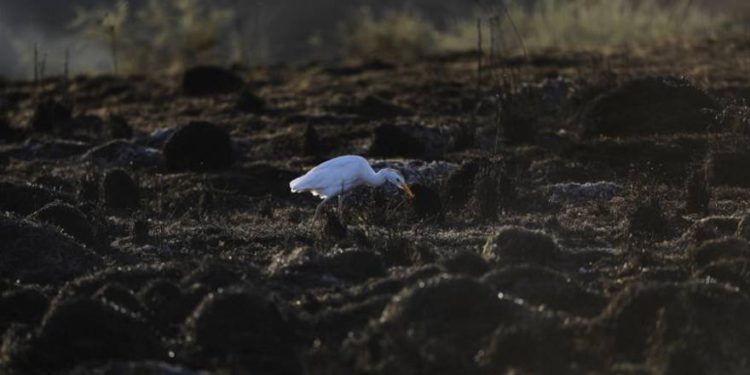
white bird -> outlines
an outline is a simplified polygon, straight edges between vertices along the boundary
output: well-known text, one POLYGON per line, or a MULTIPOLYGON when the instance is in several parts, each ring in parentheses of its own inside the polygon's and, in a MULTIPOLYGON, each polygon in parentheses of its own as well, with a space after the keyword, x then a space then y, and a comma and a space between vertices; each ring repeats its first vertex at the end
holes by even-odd
POLYGON ((309 192, 324 200, 317 206, 313 220, 317 219, 321 209, 325 203, 334 197, 339 196, 339 214, 341 214, 341 194, 360 185, 381 186, 388 182, 403 190, 408 198, 412 198, 413 194, 410 188, 406 183, 401 173, 396 170, 388 168, 382 169, 376 173, 365 158, 355 155, 346 155, 331 159, 320 164, 313 168, 305 174, 291 181, 289 185, 293 193, 309 192))

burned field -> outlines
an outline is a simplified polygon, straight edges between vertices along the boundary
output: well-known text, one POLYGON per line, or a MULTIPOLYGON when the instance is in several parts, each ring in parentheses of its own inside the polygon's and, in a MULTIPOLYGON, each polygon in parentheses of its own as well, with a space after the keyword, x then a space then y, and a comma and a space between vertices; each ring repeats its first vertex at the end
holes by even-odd
POLYGON ((180 77, 103 76, 0 83, 0 320, 2 373, 161 374, 171 373, 376 374, 620 373, 733 374, 750 372, 750 216, 746 216, 750 194, 750 107, 750 48, 747 37, 610 55, 554 53, 493 61, 478 72, 473 55, 442 55, 404 66, 378 61, 230 71, 216 68, 198 68, 180 77), (389 189, 359 188, 346 197, 342 224, 332 205, 318 224, 310 223, 317 199, 289 192, 288 182, 322 160, 345 154, 366 154, 376 169, 387 166, 401 169, 417 196, 412 201, 389 189))

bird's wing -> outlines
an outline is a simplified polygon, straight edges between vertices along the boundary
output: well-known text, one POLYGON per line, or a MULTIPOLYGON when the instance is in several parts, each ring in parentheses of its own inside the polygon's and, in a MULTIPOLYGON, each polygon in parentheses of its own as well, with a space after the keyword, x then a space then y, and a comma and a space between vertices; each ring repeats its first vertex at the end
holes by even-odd
POLYGON ((311 169, 308 173, 314 172, 320 170, 333 168, 337 169, 341 168, 342 170, 349 167, 353 168, 365 165, 369 166, 367 160, 360 156, 354 155, 344 155, 329 160, 322 163, 311 169))
POLYGON ((294 192, 329 189, 331 188, 335 189, 342 185, 350 186, 354 181, 360 178, 360 170, 365 166, 369 168, 369 163, 363 158, 359 156, 348 155, 335 158, 322 163, 309 171, 304 175, 295 179, 290 182, 290 189, 294 192))

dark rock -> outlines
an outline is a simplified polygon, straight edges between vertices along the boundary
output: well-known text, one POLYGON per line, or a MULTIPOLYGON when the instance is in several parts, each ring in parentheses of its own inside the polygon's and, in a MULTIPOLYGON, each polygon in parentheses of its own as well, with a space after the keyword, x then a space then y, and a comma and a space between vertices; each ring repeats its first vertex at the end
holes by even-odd
POLYGON ((95 237, 95 232, 91 224, 85 214, 75 207, 58 201, 48 204, 37 211, 31 214, 28 218, 36 221, 50 224, 61 228, 63 232, 69 235, 81 243, 91 247, 96 246, 95 237))
POLYGON ((108 120, 106 125, 106 129, 108 138, 113 140, 118 139, 128 140, 132 138, 134 134, 133 128, 129 125, 127 121, 123 116, 117 115, 111 115, 108 120))
POLYGON ((533 265, 515 265, 492 271, 483 276, 481 281, 490 286, 498 292, 522 299, 528 303, 535 305, 544 305, 545 307, 583 317, 594 317, 602 311, 606 304, 606 299, 601 295, 586 289, 564 274, 545 267, 533 265))
MULTIPOLYGON (((284 320, 276 306, 257 290, 240 290, 232 289, 209 294, 200 304, 186 321, 184 328, 187 344, 197 352, 199 357, 218 358, 231 361, 236 366, 242 366, 246 373, 290 374, 299 373, 299 364, 292 350, 289 322, 284 320)), ((195 363, 206 363, 196 357, 195 363)))
POLYGON ((715 261, 726 259, 745 258, 750 259, 750 242, 742 239, 731 237, 726 237, 719 239, 706 241, 701 245, 691 248, 689 252, 694 263, 700 266, 704 266, 715 261))
POLYGON ((429 160, 438 159, 449 149, 450 145, 447 143, 445 135, 441 134, 439 130, 417 125, 401 125, 383 124, 375 128, 373 140, 369 150, 370 155, 378 157, 395 157, 416 158, 429 160))
POLYGON ((483 275, 490 270, 490 266, 482 256, 474 252, 468 251, 458 251, 458 252, 441 261, 440 263, 449 273, 464 274, 476 277, 483 275))
POLYGON ((57 232, 52 227, 39 225, 28 221, 18 219, 5 215, 0 215, 0 241, 3 245, 0 249, 0 278, 6 278, 27 283, 53 283, 63 281, 90 271, 102 263, 97 256, 81 246, 70 238, 57 232))
POLYGON ((417 216, 421 219, 433 220, 439 223, 444 222, 444 214, 442 201, 439 193, 433 189, 422 184, 418 183, 410 186, 411 189, 414 194, 414 198, 411 203, 417 216))
POLYGON ((23 215, 28 215, 48 204, 58 200, 66 202, 71 200, 70 197, 62 193, 44 187, 39 185, 25 184, 18 184, 10 182, 0 182, 0 210, 5 211, 14 212, 23 215))
POLYGON ((213 66, 202 66, 189 69, 184 72, 182 79, 182 87, 184 94, 192 96, 205 96, 225 94, 236 92, 243 88, 245 83, 238 75, 226 69, 213 66))
POLYGON ((714 115, 707 110, 718 110, 718 105, 710 96, 684 79, 673 77, 646 77, 629 80, 616 88, 601 95, 588 104, 582 113, 583 135, 588 136, 604 135, 609 136, 622 136, 661 133, 703 133, 709 130, 714 121, 714 115))
POLYGON ((163 148, 163 156, 166 168, 173 171, 188 170, 196 171, 217 170, 223 170, 228 168, 234 163, 234 154, 232 142, 229 133, 225 130, 213 124, 205 122, 193 122, 185 126, 181 127, 170 136, 163 148))
POLYGON ((30 325, 35 325, 39 323, 47 310, 49 304, 49 300, 39 289, 33 288, 21 288, 5 292, 0 295, 0 336, 10 323, 22 323, 30 325))
POLYGON ((492 262, 509 263, 507 262, 524 263, 529 262, 544 265, 552 264, 561 257, 561 252, 558 246, 552 237, 540 231, 531 230, 519 227, 506 226, 501 228, 497 234, 489 237, 483 249, 483 255, 485 259, 492 262))
POLYGON ((73 108, 67 103, 49 98, 46 98, 37 103, 31 122, 32 129, 39 132, 50 132, 58 130, 65 127, 72 119, 73 108))
POLYGON ((706 165, 708 180, 711 186, 717 186, 750 187, 750 172, 747 167, 750 162, 750 153, 744 152, 715 152, 710 155, 706 165))
POLYGON ((628 228, 630 233, 640 235, 665 235, 671 232, 671 228, 662 208, 660 201, 654 198, 649 198, 636 203, 636 208, 629 214, 628 228))
POLYGON ((140 194, 139 187, 126 171, 119 169, 115 169, 106 173, 101 185, 101 191, 103 195, 103 201, 106 207, 118 210, 124 210, 137 209, 140 205, 140 194))
POLYGON ((699 213, 705 215, 708 213, 710 198, 710 191, 705 171, 704 169, 699 169, 691 174, 686 183, 686 191, 687 195, 685 208, 687 212, 694 213, 699 213))
POLYGON ((321 154, 323 150, 323 146, 321 142, 320 137, 313 124, 307 124, 302 138, 302 151, 303 155, 310 156, 317 156, 321 154))
POLYGON ((87 361, 160 359, 165 357, 165 352, 157 335, 150 329, 146 323, 137 317, 103 302, 91 299, 83 298, 73 300, 59 301, 51 307, 39 328, 28 344, 28 350, 11 359, 11 363, 21 368, 30 368, 52 370, 66 369, 87 361))
POLYGON ((744 322, 745 318, 750 312, 750 299, 744 294, 730 287, 714 283, 690 283, 677 284, 634 285, 617 294, 595 324, 602 328, 613 353, 618 360, 639 363, 647 362, 657 373, 677 374, 682 372, 706 374, 743 373, 748 371, 748 364, 743 360, 750 349, 750 330, 744 322))
POLYGON ((266 111, 266 104, 264 100, 258 96, 252 91, 246 88, 241 91, 238 96, 236 104, 236 109, 242 112, 257 114, 262 113, 266 111))

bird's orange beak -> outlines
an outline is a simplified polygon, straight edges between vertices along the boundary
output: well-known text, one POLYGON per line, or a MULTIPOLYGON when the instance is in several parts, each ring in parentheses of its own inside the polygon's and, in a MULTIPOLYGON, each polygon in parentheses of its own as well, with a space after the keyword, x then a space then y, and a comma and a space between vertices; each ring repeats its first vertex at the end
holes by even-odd
POLYGON ((408 199, 410 199, 414 198, 414 195, 408 184, 404 184, 403 187, 404 192, 408 199))

